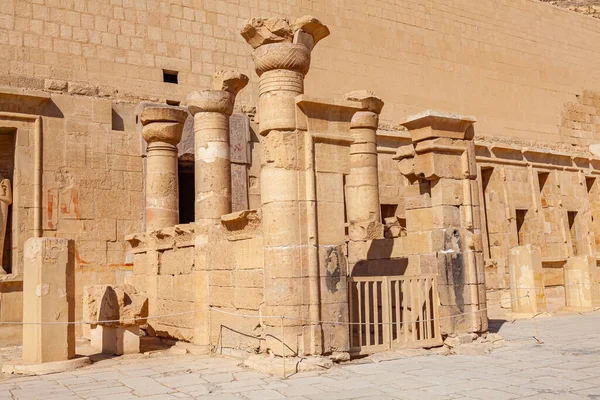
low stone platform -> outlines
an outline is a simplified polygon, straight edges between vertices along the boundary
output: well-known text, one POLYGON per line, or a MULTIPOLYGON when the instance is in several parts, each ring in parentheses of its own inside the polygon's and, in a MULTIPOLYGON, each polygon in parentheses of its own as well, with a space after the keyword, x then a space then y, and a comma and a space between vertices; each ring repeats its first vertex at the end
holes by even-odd
POLYGON ((5 362, 2 367, 2 373, 9 375, 13 374, 22 375, 35 375, 33 376, 52 374, 70 371, 92 364, 89 357, 81 356, 68 360, 51 362, 36 364, 28 363, 21 360, 5 362))

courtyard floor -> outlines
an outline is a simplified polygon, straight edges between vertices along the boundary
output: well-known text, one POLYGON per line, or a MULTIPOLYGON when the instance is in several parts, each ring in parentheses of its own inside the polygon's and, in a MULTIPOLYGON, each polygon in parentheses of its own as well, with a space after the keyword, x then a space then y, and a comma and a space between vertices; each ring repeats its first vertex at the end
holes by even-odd
MULTIPOLYGON (((489 354, 481 356, 451 355, 421 355, 407 358, 406 353, 396 353, 339 365, 325 372, 296 374, 286 379, 245 369, 238 360, 216 357, 211 358, 188 355, 168 357, 138 358, 119 357, 98 362, 87 368, 65 373, 34 377, 5 376, 0 378, 0 399, 129 399, 133 398, 156 399, 254 399, 258 400, 279 399, 348 399, 352 398, 393 399, 505 399, 525 398, 569 400, 587 398, 600 400, 600 311, 581 315, 577 314, 538 319, 541 345, 534 339, 535 329, 532 320, 509 322, 492 321, 492 325, 506 340, 505 345, 489 354), (399 358, 380 362, 374 360, 395 357, 399 358)), ((14 348, 0 351, 4 358, 12 358, 19 350, 14 348)))

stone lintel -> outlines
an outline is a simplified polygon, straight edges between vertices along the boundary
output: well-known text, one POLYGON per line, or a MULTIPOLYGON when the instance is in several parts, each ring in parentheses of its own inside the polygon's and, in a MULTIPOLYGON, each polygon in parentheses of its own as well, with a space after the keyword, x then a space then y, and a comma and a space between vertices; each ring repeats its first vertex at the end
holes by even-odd
POLYGON ((33 90, 19 89, 11 87, 0 86, 0 98, 7 97, 18 97, 21 99, 36 101, 50 101, 51 97, 50 93, 40 90, 33 90))
POLYGON ((468 130, 476 121, 475 117, 462 115, 443 111, 430 110, 425 111, 408 117, 400 124, 409 130, 413 142, 440 137, 444 137, 456 139, 473 139, 473 134, 468 130))
POLYGON ((311 132, 332 134, 339 133, 345 137, 349 135, 350 125, 353 115, 362 109, 361 103, 357 101, 339 100, 320 98, 309 96, 303 94, 295 97, 295 101, 297 106, 297 128, 311 132))
POLYGON ((414 147, 416 154, 421 154, 431 152, 438 152, 451 153, 462 154, 466 149, 466 143, 469 143, 463 140, 451 139, 447 137, 436 137, 438 138, 426 139, 414 144, 414 147))

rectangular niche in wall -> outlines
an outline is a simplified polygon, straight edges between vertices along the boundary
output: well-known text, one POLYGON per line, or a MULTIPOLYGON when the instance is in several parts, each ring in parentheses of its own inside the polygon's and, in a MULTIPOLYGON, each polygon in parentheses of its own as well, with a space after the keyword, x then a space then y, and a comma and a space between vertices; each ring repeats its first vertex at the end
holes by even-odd
POLYGON ((594 235, 596 246, 600 247, 600 186, 596 177, 586 177, 586 185, 590 207, 591 217, 591 224, 594 235))
POLYGON ((528 210, 524 209, 515 209, 516 214, 517 234, 518 245, 521 246, 528 244, 529 238, 528 236, 527 217, 528 210))
POLYGON ((549 172, 538 172, 538 178, 540 194, 541 201, 542 207, 546 207, 548 206, 547 195, 547 188, 545 191, 547 181, 548 181, 549 176, 549 172))
POLYGON ((483 199, 483 203, 484 219, 486 231, 487 239, 487 252, 486 257, 491 259, 492 249, 491 240, 489 219, 488 212, 488 206, 490 206, 488 198, 488 187, 490 183, 494 170, 493 166, 488 168, 482 168, 481 172, 483 199))
POLYGON ((381 209, 381 213, 382 223, 386 224, 385 223, 385 219, 387 218, 391 218, 396 217, 396 213, 398 206, 397 204, 382 204, 380 205, 381 209))
POLYGON ((578 234, 579 226, 578 216, 578 212, 574 211, 568 211, 567 213, 568 221, 568 225, 571 242, 573 252, 573 256, 577 256, 579 252, 578 251, 578 234))

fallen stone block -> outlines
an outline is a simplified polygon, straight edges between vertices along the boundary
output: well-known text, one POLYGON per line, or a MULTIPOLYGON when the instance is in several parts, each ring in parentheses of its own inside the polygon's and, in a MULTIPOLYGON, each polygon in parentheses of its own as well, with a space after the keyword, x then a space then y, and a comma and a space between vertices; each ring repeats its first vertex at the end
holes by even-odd
POLYGON ((130 285, 120 285, 116 286, 106 285, 94 285, 84 287, 83 304, 83 316, 85 321, 93 325, 100 324, 114 327, 140 325, 145 323, 145 319, 148 315, 148 301, 146 296, 138 293, 136 289, 130 285), (112 321, 102 323, 102 321, 112 321))

